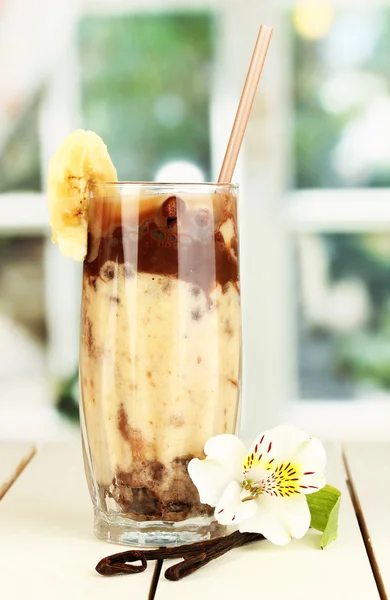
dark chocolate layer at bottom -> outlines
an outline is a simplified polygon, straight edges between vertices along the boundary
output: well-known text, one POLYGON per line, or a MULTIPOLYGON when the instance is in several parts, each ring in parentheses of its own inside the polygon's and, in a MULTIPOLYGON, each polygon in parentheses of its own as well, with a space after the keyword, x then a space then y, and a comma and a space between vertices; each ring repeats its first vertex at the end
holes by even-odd
POLYGON ((120 472, 113 479, 110 485, 99 484, 99 490, 101 499, 104 503, 106 498, 113 498, 120 507, 124 516, 139 522, 148 521, 158 521, 162 520, 174 522, 179 522, 189 518, 193 518, 201 516, 212 516, 214 508, 200 502, 198 491, 187 473, 187 465, 193 456, 177 457, 168 468, 157 461, 146 461, 139 467, 130 472, 120 472))

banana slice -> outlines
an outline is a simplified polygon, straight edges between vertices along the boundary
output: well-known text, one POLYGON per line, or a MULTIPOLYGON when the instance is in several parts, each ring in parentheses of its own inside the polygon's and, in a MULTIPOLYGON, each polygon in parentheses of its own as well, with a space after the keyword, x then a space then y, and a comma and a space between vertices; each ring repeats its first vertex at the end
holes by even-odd
POLYGON ((50 161, 48 176, 48 197, 50 220, 52 231, 52 241, 57 244, 64 255, 80 262, 85 258, 87 250, 88 214, 90 194, 96 183, 111 182, 117 182, 117 174, 104 143, 100 137, 92 131, 76 130, 63 141, 50 161))

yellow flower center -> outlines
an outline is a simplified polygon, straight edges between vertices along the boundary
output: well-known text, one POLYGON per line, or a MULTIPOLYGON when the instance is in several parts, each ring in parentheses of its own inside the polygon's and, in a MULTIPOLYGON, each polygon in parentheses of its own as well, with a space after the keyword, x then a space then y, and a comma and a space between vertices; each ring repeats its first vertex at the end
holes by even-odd
POLYGON ((255 499, 262 493, 277 497, 289 497, 295 494, 302 494, 302 489, 307 486, 302 485, 301 472, 299 465, 291 462, 285 462, 275 466, 273 464, 273 459, 269 461, 262 461, 260 457, 260 460, 251 460, 246 463, 246 471, 248 475, 254 474, 255 469, 259 466, 265 474, 261 480, 255 481, 249 478, 245 479, 242 485, 243 489, 248 491, 248 496, 244 497, 243 501, 248 501, 251 499, 255 499))

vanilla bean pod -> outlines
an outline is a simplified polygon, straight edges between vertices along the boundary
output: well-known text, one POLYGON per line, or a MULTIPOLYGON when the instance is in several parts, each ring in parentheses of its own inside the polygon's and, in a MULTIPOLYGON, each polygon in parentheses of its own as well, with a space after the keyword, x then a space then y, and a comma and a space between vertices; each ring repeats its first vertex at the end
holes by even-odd
POLYGON ((184 557, 184 560, 168 568, 165 573, 165 578, 172 581, 177 581, 191 574, 200 568, 206 565, 210 562, 226 553, 230 550, 256 541, 263 540, 264 536, 260 534, 235 532, 235 533, 224 538, 220 538, 217 543, 206 551, 201 552, 197 555, 188 556, 184 557))
POLYGON ((109 576, 120 574, 131 574, 143 572, 147 566, 147 561, 180 558, 184 560, 168 568, 165 574, 166 579, 176 581, 187 576, 230 550, 265 538, 260 534, 234 532, 229 536, 171 548, 167 547, 143 551, 139 550, 132 550, 119 553, 104 558, 96 565, 96 571, 102 575, 109 576), (141 565, 132 565, 136 561, 141 561, 141 565))

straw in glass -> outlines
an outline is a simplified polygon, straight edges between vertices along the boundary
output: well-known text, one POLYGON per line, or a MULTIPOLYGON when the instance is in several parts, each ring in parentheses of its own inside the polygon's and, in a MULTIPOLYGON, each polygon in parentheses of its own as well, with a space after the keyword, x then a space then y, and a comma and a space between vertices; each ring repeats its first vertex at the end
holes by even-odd
POLYGON ((248 121, 262 71, 273 32, 273 28, 263 25, 260 28, 241 97, 234 123, 217 183, 230 183, 232 178, 242 143, 248 121))

